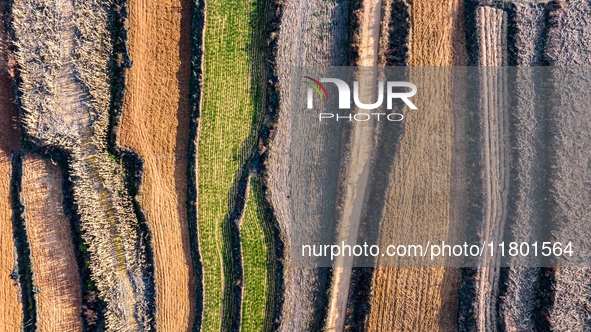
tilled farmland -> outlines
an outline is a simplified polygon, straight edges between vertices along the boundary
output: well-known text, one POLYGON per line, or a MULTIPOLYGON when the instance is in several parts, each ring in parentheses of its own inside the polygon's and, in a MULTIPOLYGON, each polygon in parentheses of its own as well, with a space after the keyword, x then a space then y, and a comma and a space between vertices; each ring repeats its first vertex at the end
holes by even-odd
MULTIPOLYGON (((474 242, 507 240, 532 243, 542 238, 571 239, 575 248, 588 248, 591 194, 591 121, 588 116, 591 55, 591 5, 588 1, 364 0, 88 0, 0 0, 0 237, 0 331, 591 331, 591 268, 573 258, 571 266, 504 266, 498 257, 478 256, 474 266, 389 266, 378 257, 370 267, 351 267, 339 260, 331 267, 301 266, 294 263, 300 252, 293 241, 304 234, 313 242, 318 231, 335 232, 334 240, 372 239, 384 247, 402 236, 409 223, 417 233, 447 238, 457 233, 474 242), (321 122, 298 128, 300 68, 329 66, 370 67, 356 72, 361 83, 382 79, 375 66, 436 67, 409 72, 408 81, 417 82, 418 95, 412 98, 419 110, 403 110, 404 120, 392 125, 338 125, 338 135, 323 131, 321 122), (295 220, 300 214, 337 218, 335 229, 302 229, 295 220), (480 69, 459 79, 450 79, 451 67, 480 69), (541 79, 553 90, 544 95, 530 86, 541 79), (301 167, 319 168, 311 178, 298 177, 297 170, 301 167), (453 104, 457 97, 477 105, 469 112, 453 104), (301 160, 295 153, 309 146, 315 149, 301 160), (540 66, 563 69, 545 72, 527 69, 540 66), (366 201, 379 201, 375 209, 364 208, 366 201), (369 221, 379 226, 379 232, 366 228, 369 221)), ((376 95, 373 85, 362 93, 376 95)))

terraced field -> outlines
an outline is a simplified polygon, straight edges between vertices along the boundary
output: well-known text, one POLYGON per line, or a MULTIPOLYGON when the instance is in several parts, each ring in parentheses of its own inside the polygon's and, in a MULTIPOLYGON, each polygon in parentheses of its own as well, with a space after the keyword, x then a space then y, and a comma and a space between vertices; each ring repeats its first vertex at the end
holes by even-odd
MULTIPOLYGON (((89 269, 84 282, 94 292, 98 292, 103 308, 99 314, 95 303, 85 313, 87 326, 95 325, 98 315, 102 316, 101 324, 109 330, 129 331, 140 329, 150 329, 151 321, 150 295, 152 283, 149 275, 145 251, 146 245, 131 199, 127 194, 123 166, 107 152, 111 104, 111 58, 114 47, 111 43, 111 29, 113 17, 110 11, 111 2, 92 1, 79 3, 63 2, 33 2, 24 0, 14 2, 11 9, 11 26, 18 51, 15 56, 20 72, 18 88, 22 96, 19 100, 22 123, 28 142, 40 149, 53 149, 65 156, 71 190, 68 194, 75 204, 75 214, 78 221, 77 230, 85 247, 85 268, 89 269)), ((28 311, 36 312, 32 303, 28 311)), ((29 269, 26 274, 34 274, 29 269)))
MULTIPOLYGON (((413 267, 322 268, 294 266, 299 249, 290 247, 300 225, 292 221, 292 210, 312 214, 332 209, 342 214, 337 239, 363 239, 364 214, 380 223, 379 244, 389 244, 405 226, 432 227, 440 238, 461 230, 471 239, 534 241, 545 237, 572 238, 580 248, 588 237, 591 172, 591 123, 586 112, 575 112, 589 105, 588 72, 573 76, 552 72, 556 93, 541 97, 528 87, 540 78, 529 72, 481 70, 478 78, 451 79, 445 69, 431 69, 432 77, 410 75, 409 81, 418 82, 417 111, 404 111, 405 120, 388 133, 381 125, 347 127, 339 137, 320 134, 315 124, 308 125, 304 140, 293 134, 298 66, 520 66, 567 66, 591 64, 591 5, 585 1, 539 1, 221 0, 0 0, 0 207, 0 331, 441 331, 589 331, 591 269, 569 267, 501 268, 499 259, 479 258, 485 268, 413 267), (318 165, 320 177, 334 175, 335 167, 325 167, 324 159, 337 158, 343 174, 328 179, 330 189, 354 183, 356 190, 331 201, 317 178, 307 178, 294 185, 295 151, 309 139, 318 144, 308 161, 318 165), (381 211, 362 211, 366 190, 383 204, 381 211), (465 98, 479 103, 472 113, 452 105, 452 98, 465 98), (372 144, 386 156, 372 155, 365 149, 372 144), (293 205, 300 196, 303 182, 305 202, 293 205), (455 227, 470 220, 468 230, 455 227), (365 174, 367 164, 376 174, 365 174), (511 96, 510 104, 498 96, 511 96), (470 97, 461 93, 473 87, 470 97), (555 105, 561 112, 548 112, 555 105)), ((372 86, 376 73, 359 80, 372 86)))

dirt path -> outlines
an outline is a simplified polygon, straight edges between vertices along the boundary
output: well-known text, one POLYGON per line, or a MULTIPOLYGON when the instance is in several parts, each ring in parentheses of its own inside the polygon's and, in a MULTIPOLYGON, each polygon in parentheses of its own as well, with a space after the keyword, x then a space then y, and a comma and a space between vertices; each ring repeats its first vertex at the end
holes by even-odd
POLYGON ((382 0, 365 0, 363 3, 363 14, 361 28, 362 26, 361 37, 362 35, 359 60, 359 66, 376 66, 378 59, 378 50, 380 38, 382 0))
POLYGON ((157 287, 156 303, 157 307, 156 328, 160 331, 191 331, 195 313, 195 279, 189 245, 187 213, 187 161, 190 109, 189 104, 190 46, 191 2, 186 0, 132 0, 129 4, 129 50, 133 66, 127 73, 126 94, 119 136, 119 145, 133 149, 144 161, 144 174, 139 199, 151 230, 155 264, 155 275, 157 287))
POLYGON ((62 178, 60 169, 51 164, 50 160, 27 154, 23 163, 22 192, 22 198, 25 209, 25 214, 27 234, 31 248, 31 259, 34 273, 33 281, 37 290, 35 294, 38 320, 36 328, 40 331, 82 331, 82 312, 81 288, 71 235, 70 221, 63 212, 62 178))
MULTIPOLYGON (((375 125, 373 121, 363 122, 354 122, 351 140, 351 156, 344 185, 346 186, 342 220, 337 243, 344 241, 352 244, 356 243, 361 219, 361 213, 369 177, 369 167, 371 156, 374 129, 375 125)), ((353 257, 344 258, 338 257, 334 271, 326 326, 326 330, 342 331, 344 327, 348 296, 351 283, 352 270, 351 266, 353 257)), ((382 0, 366 0, 363 4, 363 10, 360 53, 358 66, 372 67, 377 66, 382 0)), ((359 73, 359 82, 361 89, 360 96, 369 96, 373 98, 376 94, 377 70, 371 69, 361 69, 359 73)), ((362 102, 371 103, 374 99, 370 100, 362 100, 362 102)))
MULTIPOLYGON (((417 102, 419 110, 407 112, 404 124, 405 128, 390 179, 390 186, 381 229, 383 236, 380 243, 389 243, 389 233, 412 224, 423 225, 442 230, 441 237, 446 235, 456 209, 451 200, 461 193, 452 193, 455 185, 452 181, 454 158, 456 121, 450 106, 452 87, 445 77, 435 74, 429 80, 441 83, 436 90, 417 86, 421 94, 417 102)), ((367 331, 456 331, 456 322, 459 280, 459 270, 451 268, 381 268, 375 269, 372 285, 373 294, 367 325, 367 331)), ((437 66, 466 65, 465 48, 463 42, 463 6, 461 1, 451 0, 437 3, 425 1, 414 1, 408 10, 411 16, 407 61, 403 61, 412 66, 437 66)))
MULTIPOLYGON (((2 305, 0 305, 0 330, 17 331, 22 324, 22 308, 19 300, 20 296, 18 287, 15 280, 10 277, 16 267, 16 250, 13 237, 12 216, 10 193, 10 185, 12 168, 10 158, 13 151, 19 148, 20 138, 17 121, 18 111, 13 100, 13 93, 10 77, 7 70, 7 64, 3 14, 0 14, 0 230, 0 286, 0 297, 2 305)), ((4 8, 5 0, 0 0, 0 7, 4 8)))
MULTIPOLYGON (((337 243, 343 242, 353 244, 357 243, 358 234, 366 189, 368 184, 374 125, 373 121, 356 123, 353 127, 351 141, 351 156, 344 185, 346 194, 343 206, 343 217, 340 227, 337 243)), ((352 272, 351 266, 354 257, 339 257, 336 261, 333 276, 326 330, 342 331, 344 327, 347 304, 352 272)), ((375 83, 376 71, 370 70, 374 72, 368 74, 369 79, 360 78, 360 83, 368 87, 375 83)), ((370 88, 366 95, 373 95, 370 88)))

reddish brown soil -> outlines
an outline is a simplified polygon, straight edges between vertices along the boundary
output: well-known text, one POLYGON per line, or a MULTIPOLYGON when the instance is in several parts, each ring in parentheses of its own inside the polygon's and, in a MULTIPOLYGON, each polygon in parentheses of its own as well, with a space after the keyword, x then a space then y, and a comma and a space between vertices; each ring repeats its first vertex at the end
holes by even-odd
POLYGON ((33 280, 36 290, 35 294, 37 315, 38 319, 37 326, 38 331, 82 331, 81 313, 82 309, 81 287, 71 234, 70 222, 63 211, 62 178, 60 169, 52 164, 50 160, 31 155, 26 155, 23 164, 22 187, 22 201, 25 207, 25 214, 27 234, 31 249, 31 261, 34 273, 33 280))
POLYGON ((152 243, 154 250, 157 307, 156 326, 159 331, 187 331, 191 328, 195 313, 195 280, 190 252, 187 218, 187 159, 190 111, 188 96, 190 69, 190 47, 191 1, 185 0, 146 1, 142 0, 132 0, 129 4, 129 48, 133 67, 128 71, 125 101, 119 138, 119 145, 133 149, 144 161, 144 176, 139 198, 152 234, 152 243))
MULTIPOLYGON (((12 225, 12 213, 10 197, 11 163, 10 158, 13 151, 19 148, 20 138, 17 122, 18 111, 13 100, 13 93, 10 77, 7 70, 7 59, 5 53, 6 49, 3 17, 0 13, 0 230, 0 286, 0 329, 4 331, 18 331, 22 323, 22 309, 19 299, 18 286, 11 276, 16 265, 16 251, 13 238, 12 225)), ((5 2, 0 0, 0 8, 4 8, 5 2)))

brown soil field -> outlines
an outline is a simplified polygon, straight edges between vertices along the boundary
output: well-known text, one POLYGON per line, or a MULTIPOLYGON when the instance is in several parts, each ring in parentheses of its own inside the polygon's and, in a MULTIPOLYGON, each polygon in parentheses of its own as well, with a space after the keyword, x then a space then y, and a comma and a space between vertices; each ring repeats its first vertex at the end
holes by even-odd
MULTIPOLYGON (((451 84, 444 81, 440 90, 431 96, 422 96, 419 109, 429 109, 428 113, 407 113, 404 132, 396 158, 390 186, 382 228, 385 234, 397 225, 420 223, 439 226, 443 229, 449 227, 451 215, 458 212, 451 202, 452 195, 461 195, 450 191, 457 190, 452 182, 452 168, 454 145, 454 116, 445 105, 445 100, 450 100, 451 84), (427 160, 438 160, 437 164, 430 164, 427 160), (413 170, 403 174, 404 170, 413 170)), ((459 270, 440 268, 382 268, 375 268, 372 287, 373 293, 367 327, 369 331, 456 331, 456 319, 458 302, 459 270)), ((411 22, 407 58, 407 63, 412 66, 440 66, 465 65, 467 60, 463 38, 463 6, 460 1, 452 0, 436 4, 423 1, 413 3, 410 9, 411 22)), ((380 241, 389 242, 385 235, 380 241)), ((380 45, 389 45, 386 41, 380 45)))
MULTIPOLYGON (((14 331, 18 330, 22 324, 22 307, 19 300, 20 296, 17 281, 11 278, 11 274, 15 271, 16 263, 16 250, 13 238, 12 225, 12 212, 10 196, 11 163, 10 159, 2 149, 0 150, 0 226, 4 231, 0 232, 0 299, 2 302, 0 309, 0 326, 2 330, 9 331, 14 331)), ((4 123, 3 118, 5 113, 0 114, 0 125, 2 125, 2 133, 4 133, 4 123)))
MULTIPOLYGON (((19 148, 20 142, 20 135, 17 122, 18 111, 13 98, 14 93, 11 84, 11 79, 8 73, 3 14, 0 14, 0 230, 0 286, 0 330, 7 331, 18 331, 22 325, 22 307, 19 300, 19 289, 17 283, 11 277, 16 265, 16 250, 13 238, 12 225, 12 212, 10 194, 10 187, 12 167, 10 158, 13 151, 19 148)), ((4 8, 5 0, 0 1, 0 7, 4 8)))
POLYGON ((133 149, 144 161, 143 181, 138 199, 145 214, 151 233, 155 265, 156 293, 156 328, 160 331, 191 331, 195 315, 195 279, 190 251, 187 215, 187 161, 190 114, 189 96, 190 56, 191 1, 185 0, 148 1, 132 0, 129 4, 129 50, 133 66, 127 73, 126 93, 118 139, 119 146, 133 149))
POLYGON ((31 249, 31 258, 33 273, 33 282, 36 288, 37 330, 42 331, 82 331, 82 304, 81 287, 71 233, 70 221, 63 212, 62 179, 61 170, 52 164, 50 160, 28 154, 24 156, 22 179, 22 202, 25 207, 25 215, 27 234, 31 249))

